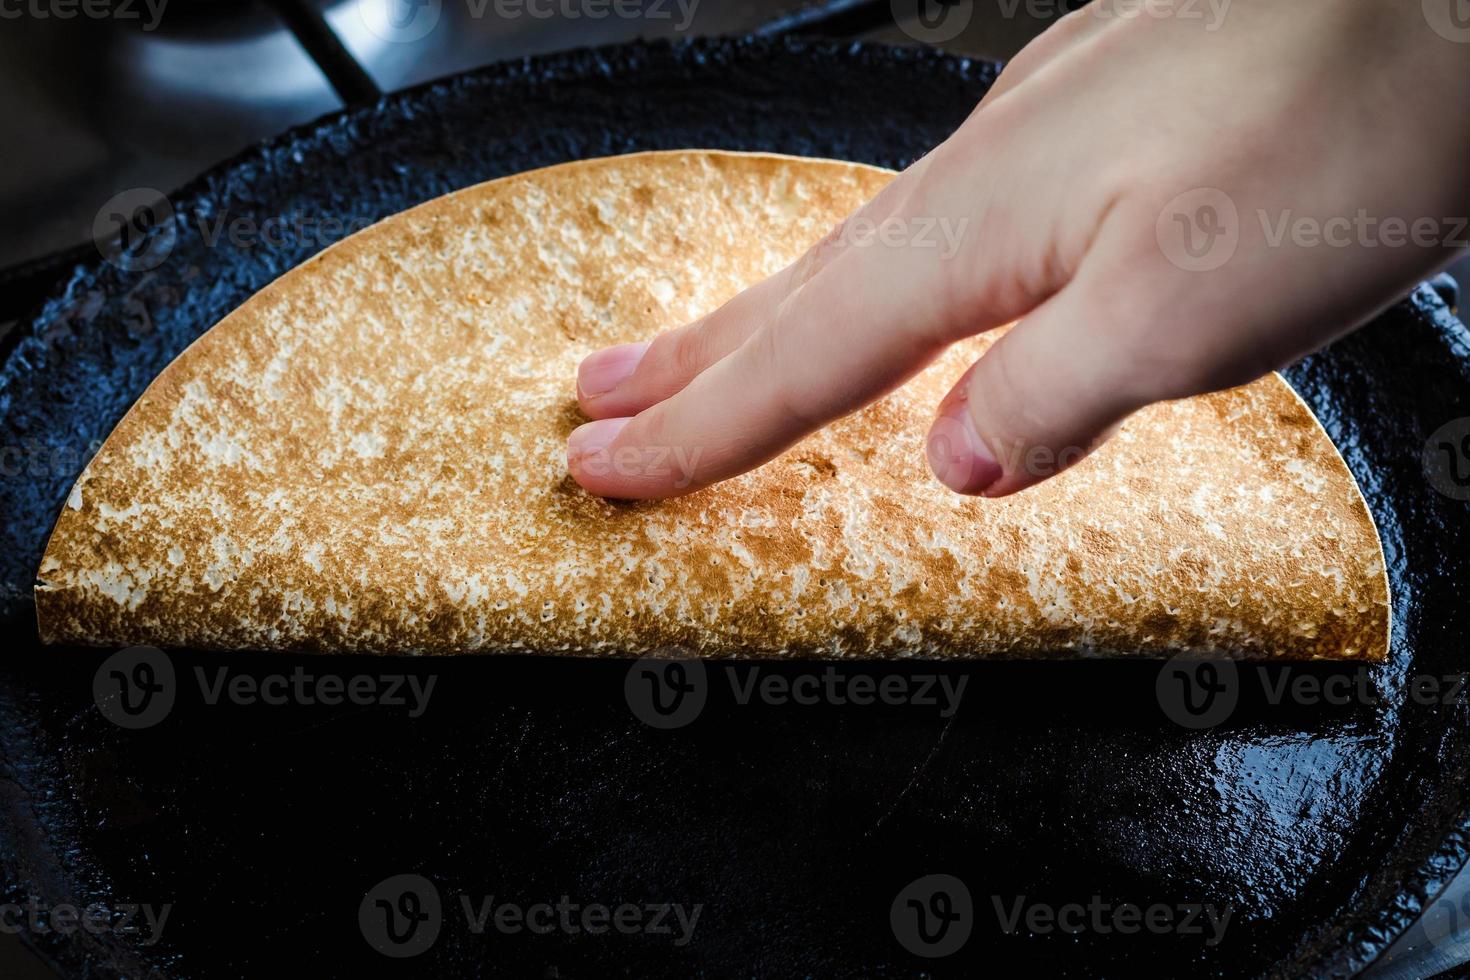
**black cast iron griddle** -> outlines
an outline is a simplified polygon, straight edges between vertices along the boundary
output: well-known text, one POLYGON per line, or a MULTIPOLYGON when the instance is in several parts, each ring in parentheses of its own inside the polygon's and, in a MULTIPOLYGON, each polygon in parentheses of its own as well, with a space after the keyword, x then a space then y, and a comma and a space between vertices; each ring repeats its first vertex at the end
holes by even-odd
MULTIPOLYGON (((303 127, 220 168, 172 196, 178 241, 158 269, 130 275, 99 261, 78 269, 9 352, 0 379, 0 445, 19 448, 4 468, 1 567, 12 650, 0 671, 0 860, 9 901, 173 905, 160 939, 29 930, 31 940, 69 977, 363 976, 868 976, 959 975, 1022 963, 1038 976, 1345 975, 1373 959, 1464 859, 1470 717, 1463 705, 1407 699, 1405 678, 1466 672, 1470 613, 1459 592, 1470 566, 1466 505, 1434 491, 1420 466, 1427 435, 1467 411, 1470 359, 1465 330, 1427 288, 1288 375, 1323 421, 1364 489, 1384 538, 1396 601, 1392 663, 1365 673, 1372 704, 1273 704, 1253 670, 1241 672, 1237 707, 1217 726, 1187 729, 1164 715, 1156 692, 1157 662, 974 664, 940 668, 970 685, 958 712, 946 720, 934 706, 739 704, 720 666, 709 665, 708 703, 694 722, 670 731, 644 725, 625 701, 626 663, 498 658, 419 661, 174 654, 176 704, 152 728, 122 730, 93 703, 93 675, 109 651, 37 650, 29 593, 46 534, 87 452, 177 351, 249 296, 326 243, 308 233, 276 244, 205 246, 196 219, 297 217, 359 225, 478 181, 561 161, 652 148, 762 149, 905 166, 961 122, 993 77, 994 67, 928 52, 723 40, 671 48, 636 46, 543 58, 458 77, 303 127), (207 704, 192 671, 221 665, 255 679, 300 668, 343 676, 408 672, 438 685, 421 718, 400 707, 207 704), (665 934, 472 932, 459 896, 499 903, 703 904, 690 942, 665 934), (1224 936, 1004 931, 995 908, 1023 897, 1028 904, 1212 904, 1233 914, 1224 936), (436 941, 417 957, 392 960, 369 947, 358 919, 365 892, 403 873, 424 876, 443 903, 436 941), (889 911, 905 885, 931 873, 955 876, 969 889, 969 938, 948 957, 917 957, 895 935, 889 911)), ((912 677, 932 667, 870 665, 841 672, 912 677)), ((1352 668, 1295 668, 1291 676, 1353 676, 1352 668)), ((820 665, 765 667, 789 677, 820 665)))

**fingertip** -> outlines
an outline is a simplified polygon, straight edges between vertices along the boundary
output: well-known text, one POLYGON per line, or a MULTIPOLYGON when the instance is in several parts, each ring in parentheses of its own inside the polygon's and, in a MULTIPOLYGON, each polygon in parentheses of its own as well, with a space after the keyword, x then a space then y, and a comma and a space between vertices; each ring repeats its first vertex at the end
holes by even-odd
POLYGON ((957 493, 972 496, 990 496, 989 492, 1002 478, 1003 472, 994 455, 975 429, 967 401, 961 398, 949 398, 943 403, 926 440, 926 454, 931 471, 940 482, 957 493))
POLYGON ((579 363, 577 375, 577 396, 580 407, 590 417, 596 418, 607 413, 599 412, 599 406, 633 375, 650 346, 649 342, 636 342, 617 345, 601 349, 590 354, 579 363))
POLYGON ((568 471, 577 482, 591 492, 608 495, 608 488, 602 485, 613 471, 611 466, 612 456, 610 445, 627 424, 632 421, 632 417, 619 417, 588 422, 574 429, 568 438, 566 449, 566 459, 568 471))

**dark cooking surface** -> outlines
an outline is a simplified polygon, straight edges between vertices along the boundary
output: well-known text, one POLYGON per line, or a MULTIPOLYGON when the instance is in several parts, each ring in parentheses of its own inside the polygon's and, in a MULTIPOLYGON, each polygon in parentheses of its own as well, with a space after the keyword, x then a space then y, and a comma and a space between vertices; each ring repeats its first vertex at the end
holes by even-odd
POLYGON ((10 900, 174 904, 160 943, 148 949, 113 937, 35 940, 73 975, 359 975, 388 967, 429 976, 733 975, 962 975, 1023 957, 1040 976, 1342 973, 1379 951, 1463 857, 1467 708, 1405 702, 1398 685, 1407 675, 1464 673, 1470 609, 1457 592, 1470 564, 1465 506, 1433 491, 1419 467, 1427 434, 1466 411, 1470 361, 1464 330, 1427 290, 1289 374, 1346 455, 1383 532, 1396 599, 1393 663, 1368 673, 1383 702, 1346 708, 1271 706, 1253 682, 1226 723, 1196 732, 1166 719, 1154 696, 1157 664, 983 664, 945 670, 970 681, 964 704, 950 722, 929 707, 738 706, 722 681, 697 721, 672 733, 642 725, 624 703, 625 664, 489 658, 432 663, 173 655, 183 686, 173 712, 156 727, 126 733, 99 714, 90 691, 101 652, 36 651, 27 595, 46 532, 80 464, 79 457, 187 341, 323 243, 204 248, 191 214, 377 218, 472 182, 563 160, 660 147, 770 149, 901 166, 934 144, 966 114, 993 74, 987 66, 926 53, 710 41, 689 47, 608 49, 475 74, 296 132, 173 195, 180 237, 164 264, 146 277, 95 263, 52 301, 0 373, 0 445, 26 448, 0 482, 4 611, 20 645, 0 671, 0 855, 10 900), (439 680, 427 712, 414 720, 401 708, 207 706, 192 681, 192 666, 222 663, 249 672, 409 672, 439 680), (692 943, 679 947, 663 936, 472 935, 459 912, 459 894, 505 902, 704 903, 692 943), (989 896, 1047 902, 1215 903, 1235 913, 1220 945, 1172 935, 1003 935, 989 896), (370 950, 358 929, 358 903, 376 882, 405 872, 429 877, 444 899, 445 925, 428 953, 395 963, 370 950), (889 905, 905 883, 934 872, 962 878, 976 900, 974 935, 952 958, 922 961, 904 950, 889 927, 889 905))
MULTIPOLYGON (((256 141, 358 101, 356 91, 334 92, 342 74, 320 68, 287 25, 291 11, 318 9, 372 83, 390 91, 515 56, 617 42, 786 30, 853 6, 852 0, 742 0, 738 3, 643 0, 633 6, 638 16, 595 16, 596 0, 265 0, 150 0, 117 0, 115 17, 6 16, 0 36, 0 119, 4 120, 6 155, 0 170, 0 211, 6 215, 6 234, 0 237, 0 268, 85 243, 92 217, 115 192, 134 185, 168 190, 256 141), (379 33, 392 11, 425 28, 379 33)), ((1014 29, 1032 26, 1029 18, 996 18, 1014 29)), ((882 10, 868 14, 875 24, 887 20, 888 0, 879 0, 882 10)), ((31 9, 45 4, 15 4, 5 9, 31 9)))

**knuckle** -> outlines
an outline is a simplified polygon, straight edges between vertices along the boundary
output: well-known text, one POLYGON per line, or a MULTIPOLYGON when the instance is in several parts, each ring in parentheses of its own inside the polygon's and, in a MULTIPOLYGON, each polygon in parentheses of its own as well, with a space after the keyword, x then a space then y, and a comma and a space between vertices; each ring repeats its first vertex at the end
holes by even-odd
POLYGON ((800 288, 812 279, 840 252, 842 244, 846 239, 851 223, 857 215, 852 215, 837 223, 817 242, 805 251, 792 267, 789 287, 794 290, 800 288))
POLYGON ((706 347, 698 328, 704 321, 697 322, 663 334, 653 341, 649 352, 652 356, 647 359, 654 370, 656 379, 687 379, 699 373, 704 368, 706 347))
POLYGON ((708 346, 704 341, 703 333, 696 324, 679 330, 671 339, 670 356, 670 364, 677 377, 687 378, 697 374, 707 365, 707 356, 708 346))
POLYGON ((1237 324, 1224 323, 1192 314, 1184 303, 1172 310, 1158 310, 1135 302, 1132 314, 1104 320, 1109 338, 1104 373, 1130 403, 1141 405, 1163 400, 1177 399, 1239 386, 1260 377, 1272 368, 1267 354, 1239 341, 1247 332, 1237 324))
POLYGON ((669 410, 666 402, 661 402, 639 413, 631 423, 619 434, 618 441, 627 446, 645 447, 666 445, 669 431, 669 410))
POLYGON ((768 403, 772 412, 789 421, 793 421, 804 430, 815 428, 822 421, 811 406, 808 393, 792 376, 790 365, 796 363, 783 348, 780 329, 765 329, 750 338, 755 367, 762 379, 768 403))

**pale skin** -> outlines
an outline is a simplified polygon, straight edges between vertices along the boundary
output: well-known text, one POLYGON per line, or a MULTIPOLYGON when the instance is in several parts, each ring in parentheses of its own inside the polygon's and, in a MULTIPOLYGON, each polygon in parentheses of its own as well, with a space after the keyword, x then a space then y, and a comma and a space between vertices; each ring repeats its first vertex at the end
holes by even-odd
POLYGON ((1470 45, 1436 33, 1417 0, 1233 0, 1216 30, 1181 16, 1106 16, 1114 0, 1102 0, 1059 21, 1019 54, 959 131, 895 179, 847 225, 965 228, 956 250, 914 247, 895 237, 856 248, 841 228, 788 267, 701 319, 641 343, 597 351, 578 368, 578 399, 590 421, 571 433, 568 470, 589 492, 614 498, 649 499, 688 493, 760 466, 814 430, 894 390, 958 340, 1019 322, 964 374, 938 406, 926 453, 935 477, 956 492, 993 497, 1021 491, 1056 472, 1026 464, 1037 455, 1073 462, 1101 444, 1126 416, 1148 404, 1244 384, 1353 330, 1455 256, 1467 233, 1455 217, 1470 214, 1470 128, 1461 109, 1470 79, 1470 45), (583 465, 611 452, 621 460, 682 458, 689 468, 583 465), (1207 237, 1223 200, 1236 210, 1236 240, 1207 237), (1202 226, 1183 253, 1184 220, 1202 226))

